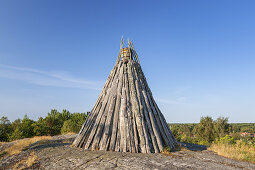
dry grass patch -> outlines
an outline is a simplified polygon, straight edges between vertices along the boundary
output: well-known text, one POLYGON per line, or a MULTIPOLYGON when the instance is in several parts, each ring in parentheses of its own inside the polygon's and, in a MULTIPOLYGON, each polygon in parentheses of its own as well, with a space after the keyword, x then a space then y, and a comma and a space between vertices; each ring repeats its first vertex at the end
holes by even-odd
POLYGON ((26 161, 27 166, 29 167, 33 165, 36 160, 38 160, 38 157, 34 154, 36 153, 32 152, 26 161))
POLYGON ((5 142, 0 142, 0 146, 3 144, 7 143, 5 142))
POLYGON ((66 133, 61 134, 64 135, 73 135, 77 133, 72 132, 68 132, 66 133))
POLYGON ((13 169, 15 170, 19 169, 23 169, 31 167, 35 162, 37 159, 38 161, 38 157, 36 156, 34 152, 31 152, 29 156, 26 160, 22 160, 16 164, 14 165, 13 169))
POLYGON ((8 154, 9 155, 19 154, 23 149, 27 147, 33 143, 38 142, 36 141, 48 140, 52 138, 51 136, 34 136, 36 137, 24 139, 16 141, 17 142, 13 143, 15 144, 5 150, 8 154))
POLYGON ((248 161, 254 163, 255 163, 255 146, 253 145, 246 145, 239 142, 236 142, 238 143, 232 145, 228 144, 220 144, 222 143, 216 144, 212 144, 208 150, 214 151, 220 155, 230 158, 239 160, 248 161))
POLYGON ((176 147, 173 149, 172 149, 169 147, 164 147, 163 151, 161 153, 165 155, 172 155, 171 152, 174 151, 183 151, 187 149, 179 144, 178 144, 174 146, 176 147))

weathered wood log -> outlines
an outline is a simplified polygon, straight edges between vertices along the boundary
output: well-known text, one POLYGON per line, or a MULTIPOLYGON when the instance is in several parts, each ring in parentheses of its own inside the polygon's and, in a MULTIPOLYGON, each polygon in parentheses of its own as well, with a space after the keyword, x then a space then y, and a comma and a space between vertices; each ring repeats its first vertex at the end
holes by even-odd
POLYGON ((131 94, 132 107, 135 119, 136 119, 137 130, 139 135, 140 144, 141 152, 146 153, 145 139, 144 134, 142 123, 142 118, 140 110, 138 101, 137 96, 135 85, 134 79, 130 63, 128 66, 128 73, 129 81, 131 86, 130 90, 131 94))
MULTIPOLYGON (((134 71, 136 79, 136 85, 138 93, 138 97, 140 100, 140 107, 142 108, 145 121, 144 125, 145 124, 146 125, 145 127, 147 135, 146 134, 147 140, 146 138, 147 146, 145 147, 149 147, 147 149, 147 153, 154 152, 159 152, 157 144, 155 140, 155 136, 151 126, 151 123, 149 118, 147 109, 145 103, 144 98, 142 93, 143 89, 143 87, 139 79, 138 75, 136 71, 134 71)), ((136 69, 134 68, 133 68, 134 70, 136 69)))
POLYGON ((132 103, 132 99, 131 94, 132 96, 132 91, 130 90, 131 88, 131 81, 129 80, 130 76, 129 69, 127 71, 128 82, 128 86, 127 84, 129 91, 128 90, 129 94, 130 101, 129 103, 130 107, 129 109, 131 117, 131 121, 130 125, 133 127, 129 127, 133 130, 133 139, 135 140, 131 141, 133 146, 133 152, 139 152, 139 147, 140 149, 139 143, 139 139, 138 139, 139 137, 137 127, 136 120, 134 112, 134 109, 131 109, 134 107, 132 103))
POLYGON ((127 116, 125 118, 126 126, 127 142, 127 151, 129 152, 133 152, 134 148, 134 142, 131 141, 134 141, 133 134, 133 132, 132 117, 132 113, 130 109, 131 105, 130 106, 131 101, 130 103, 129 84, 127 71, 127 67, 125 67, 125 87, 126 101, 127 105, 126 110, 127 116))
POLYGON ((138 83, 138 78, 136 73, 134 69, 133 68, 133 62, 130 62, 131 66, 132 74, 134 78, 135 87, 137 92, 138 104, 140 109, 141 115, 141 121, 143 129, 143 131, 145 139, 145 143, 146 153, 150 153, 152 149, 151 141, 150 139, 150 135, 148 129, 148 125, 146 123, 145 117, 146 107, 145 109, 142 103, 142 95, 141 90, 142 92, 141 88, 138 83))
POLYGON ((126 125, 125 117, 127 113, 126 112, 127 105, 126 102, 126 95, 125 88, 122 89, 121 105, 119 117, 120 121, 120 151, 125 152, 126 152, 126 127, 125 123, 126 125))
POLYGON ((113 116, 112 117, 114 109, 116 102, 116 95, 115 93, 112 97, 111 103, 110 105, 110 109, 108 110, 107 119, 105 123, 105 127, 104 129, 103 136, 100 142, 100 150, 107 150, 108 146, 109 138, 111 134, 110 130, 113 116))
MULTIPOLYGON (((121 137, 120 134, 121 136, 120 131, 120 123, 118 123, 117 132, 117 136, 116 140, 115 151, 120 151, 120 141, 121 137)), ((119 121, 119 120, 118 119, 118 121, 119 121)))
POLYGON ((158 114, 159 112, 160 118, 159 116, 162 126, 163 124, 163 127, 167 135, 167 136, 169 139, 171 143, 171 148, 175 148, 175 145, 177 145, 177 142, 171 130, 170 129, 170 128, 167 123, 163 115, 157 105, 154 99, 153 98, 154 106, 156 107, 158 114))
POLYGON ((111 138, 110 146, 110 150, 114 151, 115 149, 117 134, 118 128, 119 112, 121 99, 121 95, 123 83, 123 75, 124 67, 121 67, 120 74, 118 80, 119 78, 119 85, 118 83, 117 93, 116 106, 114 112, 113 120, 113 124, 111 138))

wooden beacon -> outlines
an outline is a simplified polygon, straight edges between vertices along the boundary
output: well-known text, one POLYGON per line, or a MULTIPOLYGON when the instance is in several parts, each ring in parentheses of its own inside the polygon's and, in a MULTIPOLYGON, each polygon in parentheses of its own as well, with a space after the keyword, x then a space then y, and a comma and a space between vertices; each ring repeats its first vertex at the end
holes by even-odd
POLYGON ((133 45, 132 41, 128 41, 128 47, 123 48, 124 41, 122 38, 119 54, 116 63, 111 71, 101 92, 95 104, 79 132, 73 143, 73 146, 87 150, 115 151, 120 152, 147 153, 158 153, 163 152, 166 147, 174 149, 178 144, 163 115, 154 99, 145 77, 138 59, 138 56, 133 45))

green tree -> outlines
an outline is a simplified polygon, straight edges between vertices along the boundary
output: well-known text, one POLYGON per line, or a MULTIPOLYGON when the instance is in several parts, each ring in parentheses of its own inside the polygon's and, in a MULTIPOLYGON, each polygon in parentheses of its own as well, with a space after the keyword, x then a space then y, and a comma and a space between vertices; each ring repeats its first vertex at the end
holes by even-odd
POLYGON ((207 116, 208 117, 202 117, 201 116, 200 123, 196 125, 194 129, 194 133, 198 141, 198 143, 202 144, 206 144, 207 145, 213 141, 214 140, 213 127, 213 119, 211 117, 207 116))
POLYGON ((181 136, 181 137, 180 141, 183 142, 191 143, 192 141, 192 135, 191 128, 190 126, 186 124, 182 124, 181 126, 180 124, 179 133, 181 136))
POLYGON ((20 126, 22 122, 22 120, 21 119, 17 119, 13 121, 11 125, 13 130, 14 130, 20 126))
POLYGON ((220 138, 225 137, 228 133, 229 135, 230 129, 230 125, 228 123, 228 118, 220 117, 218 119, 217 117, 217 121, 216 119, 213 124, 214 132, 214 137, 216 138, 220 138))
POLYGON ((10 137, 11 140, 21 139, 24 138, 28 138, 34 136, 33 126, 31 125, 35 122, 34 121, 28 118, 27 115, 25 115, 21 122, 21 124, 16 127, 16 128, 10 137))
POLYGON ((78 133, 85 121, 87 117, 87 114, 83 113, 73 113, 71 117, 71 119, 75 126, 74 127, 74 132, 77 133, 78 133))
POLYGON ((61 134, 59 133, 73 132, 77 133, 80 129, 86 118, 86 114, 84 113, 71 113, 68 111, 64 109, 62 113, 58 112, 56 109, 52 109, 50 113, 44 118, 42 118, 40 117, 38 121, 33 124, 35 136, 36 135, 40 136, 45 135, 52 135, 50 136, 61 134))
POLYGON ((215 143, 228 144, 235 144, 236 142, 234 138, 234 137, 227 135, 224 137, 223 137, 216 139, 215 143))
POLYGON ((70 119, 68 121, 67 119, 64 123, 62 128, 61 129, 61 134, 64 134, 70 132, 75 132, 75 126, 74 122, 70 119))
POLYGON ((7 117, 5 117, 3 116, 0 120, 0 141, 8 141, 9 136, 12 132, 11 124, 7 117))
POLYGON ((50 130, 49 129, 49 128, 46 124, 46 122, 44 118, 40 117, 37 122, 36 122, 32 124, 34 133, 36 136, 41 136, 48 135, 50 130))
POLYGON ((174 124, 169 126, 171 127, 170 128, 172 132, 176 139, 176 140, 180 141, 181 139, 180 129, 180 125, 174 124))
POLYGON ((62 129, 61 127, 61 131, 62 135, 64 133, 71 132, 78 133, 86 119, 87 115, 84 113, 74 113, 70 115, 70 119, 66 120, 64 123, 62 129))

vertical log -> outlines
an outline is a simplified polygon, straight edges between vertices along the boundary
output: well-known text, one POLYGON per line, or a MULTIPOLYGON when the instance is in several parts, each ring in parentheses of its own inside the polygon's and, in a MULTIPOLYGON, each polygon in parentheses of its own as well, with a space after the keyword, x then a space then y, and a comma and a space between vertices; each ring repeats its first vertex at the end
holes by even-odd
POLYGON ((132 74, 133 76, 135 81, 135 85, 137 93, 138 102, 140 110, 142 125, 144 133, 145 140, 146 152, 146 153, 150 153, 152 148, 151 142, 150 139, 150 135, 148 130, 148 126, 145 120, 145 117, 146 111, 142 103, 142 100, 141 89, 140 85, 138 81, 138 77, 135 69, 134 68, 133 62, 134 63, 132 60, 131 65, 132 74))
POLYGON ((103 114, 106 107, 109 96, 109 91, 110 91, 108 88, 107 93, 105 97, 105 100, 103 101, 102 106, 100 110, 98 115, 97 116, 96 120, 93 126, 92 131, 91 131, 88 139, 85 146, 85 149, 89 149, 90 146, 94 138, 96 132, 99 125, 99 123, 101 119, 103 114))
POLYGON ((121 139, 120 134, 120 123, 118 123, 117 132, 117 136, 116 140, 115 151, 119 152, 120 150, 120 137, 121 139))
POLYGON ((122 66, 120 69, 119 84, 117 89, 117 93, 116 104, 114 112, 113 124, 111 137, 110 148, 110 150, 114 151, 115 149, 116 142, 117 136, 119 117, 120 103, 121 99, 121 95, 123 84, 123 73, 124 69, 122 66))
POLYGON ((154 99, 153 98, 153 102, 156 109, 159 114, 159 116, 160 120, 165 132, 166 133, 168 138, 169 138, 171 145, 170 147, 173 148, 175 148, 175 146, 177 143, 177 142, 174 136, 167 123, 163 115, 157 105, 154 99))
POLYGON ((157 123, 156 125, 156 121, 152 112, 151 107, 149 104, 148 98, 146 93, 147 92, 143 91, 143 97, 144 97, 147 108, 149 115, 151 123, 154 133, 155 134, 158 146, 160 152, 163 151, 163 146, 164 148, 163 144, 158 128, 157 123))
POLYGON ((135 140, 131 138, 133 137, 133 129, 131 113, 130 107, 131 107, 130 103, 129 88, 129 84, 127 72, 127 68, 125 65, 125 72, 124 70, 125 80, 125 86, 126 102, 127 105, 126 110, 125 123, 126 129, 125 127, 127 137, 126 141, 127 147, 127 152, 132 152, 133 148, 132 150, 132 143, 133 145, 132 140, 135 140))
POLYGON ((128 62, 128 74, 130 85, 131 85, 130 90, 132 105, 132 111, 134 114, 136 121, 137 129, 139 136, 141 151, 142 153, 146 153, 145 139, 143 129, 142 122, 141 118, 142 119, 140 110, 137 97, 136 91, 135 84, 131 68, 131 66, 128 62))
POLYGON ((129 103, 128 113, 130 114, 130 129, 132 135, 133 133, 131 144, 132 142, 132 152, 139 152, 139 135, 138 135, 136 119, 135 117, 133 103, 132 104, 132 99, 131 95, 132 95, 131 89, 130 91, 132 85, 131 84, 129 67, 127 67, 127 72, 126 76, 127 74, 128 84, 128 93, 130 94, 128 94, 130 102, 129 103))
POLYGON ((139 78, 137 70, 136 71, 135 67, 132 67, 134 71, 135 75, 134 75, 136 79, 136 85, 138 97, 140 100, 139 104, 142 105, 139 107, 143 109, 140 110, 143 110, 144 120, 145 120, 144 124, 146 124, 145 129, 146 129, 145 134, 147 134, 146 137, 146 141, 148 146, 147 147, 149 148, 147 152, 154 152, 158 153, 159 152, 158 147, 153 130, 152 129, 151 123, 149 118, 148 113, 144 99, 142 94, 143 88, 139 78))
POLYGON ((116 95, 115 93, 112 97, 112 99, 110 103, 109 109, 107 115, 107 120, 106 118, 105 126, 101 141, 100 142, 100 150, 107 150, 107 148, 106 144, 108 140, 108 139, 110 136, 110 128, 113 116, 113 113, 116 101, 116 95))
POLYGON ((126 152, 126 134, 127 136, 126 132, 125 117, 127 113, 126 112, 127 105, 126 102, 126 95, 125 88, 123 88, 122 91, 121 103, 120 112, 119 118, 120 120, 120 138, 121 136, 120 141, 120 151, 122 152, 126 152))
MULTIPOLYGON (((151 106, 152 112, 156 120, 156 123, 158 127, 160 133, 163 140, 164 142, 165 140, 165 145, 168 146, 170 146, 171 145, 168 138, 167 137, 164 130, 163 131, 162 125, 159 119, 159 115, 157 113, 156 109, 155 109, 153 104, 152 101, 152 97, 147 91, 147 94, 150 106, 151 106)), ((164 143, 163 145, 163 150, 164 148, 164 143)), ((163 151, 162 149, 161 153, 163 151)))

